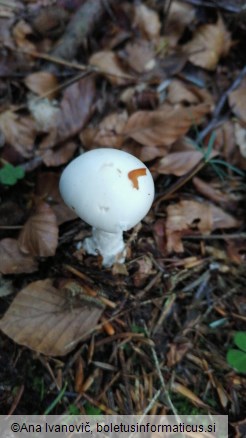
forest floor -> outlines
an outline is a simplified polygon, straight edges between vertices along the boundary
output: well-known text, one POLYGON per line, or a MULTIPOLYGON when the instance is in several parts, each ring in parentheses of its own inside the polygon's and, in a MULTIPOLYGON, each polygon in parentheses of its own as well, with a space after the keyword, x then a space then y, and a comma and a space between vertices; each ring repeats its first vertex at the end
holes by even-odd
POLYGON ((245 184, 246 154, 246 11, 242 1, 154 1, 75 0, 35 1, 14 0, 10 2, 0 1, 0 274, 0 410, 2 414, 99 414, 228 414, 231 436, 244 436, 246 428, 246 300, 245 293, 246 275, 245 184), (61 173, 66 164, 83 152, 100 147, 114 148, 129 152, 144 162, 151 172, 155 181, 156 195, 152 208, 140 224, 124 234, 127 251, 126 263, 104 268, 101 257, 88 255, 75 245, 91 232, 91 228, 66 207, 61 198, 58 186, 61 173))

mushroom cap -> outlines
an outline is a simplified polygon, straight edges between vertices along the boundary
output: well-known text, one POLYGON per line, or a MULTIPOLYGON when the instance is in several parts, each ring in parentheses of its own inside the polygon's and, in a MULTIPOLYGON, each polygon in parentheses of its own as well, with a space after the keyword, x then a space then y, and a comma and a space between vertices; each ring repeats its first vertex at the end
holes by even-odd
POLYGON ((84 153, 72 161, 64 170, 61 176, 60 183, 60 192, 67 206, 76 212, 79 217, 89 224, 99 229, 113 233, 130 229, 138 223, 148 212, 152 204, 154 196, 154 183, 151 173, 141 161, 129 153, 115 149, 107 148, 99 148, 84 153))

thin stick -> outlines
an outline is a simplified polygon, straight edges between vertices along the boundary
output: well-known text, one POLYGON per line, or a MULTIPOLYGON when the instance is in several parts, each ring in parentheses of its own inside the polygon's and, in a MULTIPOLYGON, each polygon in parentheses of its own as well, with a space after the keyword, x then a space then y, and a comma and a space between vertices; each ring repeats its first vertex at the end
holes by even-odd
POLYGON ((215 107, 212 118, 208 125, 198 134, 196 141, 199 143, 205 138, 207 134, 213 130, 216 126, 221 112, 223 108, 230 93, 236 89, 241 83, 243 79, 246 74, 246 65, 240 72, 239 74, 230 86, 222 95, 218 101, 215 107))

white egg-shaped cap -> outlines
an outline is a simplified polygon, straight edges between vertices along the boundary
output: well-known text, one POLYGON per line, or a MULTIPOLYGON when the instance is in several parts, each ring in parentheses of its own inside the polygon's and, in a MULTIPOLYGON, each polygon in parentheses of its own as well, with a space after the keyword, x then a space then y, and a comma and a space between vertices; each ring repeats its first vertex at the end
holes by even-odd
POLYGON ((141 161, 132 155, 126 152, 109 148, 101 148, 92 150, 84 153, 72 161, 64 170, 61 176, 60 183, 60 191, 65 203, 76 212, 79 217, 89 224, 99 229, 113 233, 130 229, 143 219, 149 210, 152 204, 154 196, 154 184, 151 173, 141 161))

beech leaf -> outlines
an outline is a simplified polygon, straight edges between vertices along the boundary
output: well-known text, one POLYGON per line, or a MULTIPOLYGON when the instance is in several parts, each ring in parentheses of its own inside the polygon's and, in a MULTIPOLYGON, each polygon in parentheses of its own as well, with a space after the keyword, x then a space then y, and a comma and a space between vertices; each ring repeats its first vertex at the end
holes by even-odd
POLYGON ((23 254, 20 249, 17 240, 10 238, 5 238, 0 241, 0 273, 7 275, 9 274, 31 273, 37 270, 37 264, 34 258, 30 255, 23 254))
POLYGON ((200 105, 185 107, 181 106, 175 107, 167 105, 163 105, 163 107, 154 111, 137 111, 127 121, 124 131, 125 134, 137 141, 141 144, 147 146, 153 146, 158 145, 169 146, 188 131, 192 125, 199 123, 204 115, 210 111, 209 105, 205 104, 198 104, 200 105))
POLYGON ((202 203, 190 200, 183 200, 178 203, 167 206, 167 215, 168 213, 166 224, 167 246, 168 252, 184 252, 183 244, 181 239, 184 234, 192 234, 196 228, 203 234, 210 234, 213 230, 221 228, 231 228, 239 226, 239 221, 238 221, 220 208, 208 203, 202 203))
POLYGON ((48 257, 54 255, 57 247, 58 241, 58 227, 57 223, 56 216, 52 209, 49 205, 44 202, 40 202, 37 207, 35 213, 28 219, 23 228, 20 234, 19 239, 19 245, 22 252, 30 254, 34 256, 48 257))
POLYGON ((94 328, 103 310, 103 307, 82 299, 71 297, 66 289, 58 289, 53 286, 51 278, 30 283, 29 285, 21 290, 11 304, 4 316, 0 321, 0 329, 8 336, 18 344, 23 345, 40 353, 53 356, 61 356, 70 352, 77 344, 85 334, 94 328))

